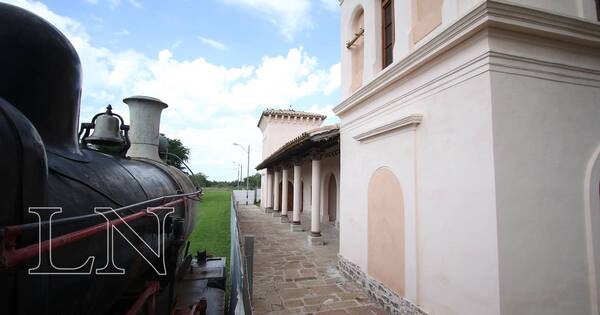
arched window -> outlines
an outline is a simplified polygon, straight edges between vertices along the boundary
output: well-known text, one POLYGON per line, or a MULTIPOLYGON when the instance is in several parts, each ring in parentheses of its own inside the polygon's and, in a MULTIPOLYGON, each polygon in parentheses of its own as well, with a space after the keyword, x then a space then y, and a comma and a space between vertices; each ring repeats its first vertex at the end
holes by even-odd
POLYGON ((358 36, 348 48, 351 50, 351 77, 352 75, 350 90, 350 94, 362 86, 363 80, 364 56, 364 36, 362 35, 364 32, 364 11, 361 6, 356 11, 352 20, 351 28, 352 36, 358 36))

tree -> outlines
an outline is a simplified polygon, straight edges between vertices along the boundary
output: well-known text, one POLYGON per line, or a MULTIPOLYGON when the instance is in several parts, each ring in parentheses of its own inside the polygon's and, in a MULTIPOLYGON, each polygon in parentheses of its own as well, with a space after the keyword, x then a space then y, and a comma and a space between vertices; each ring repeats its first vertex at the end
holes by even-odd
POLYGON ((198 172, 191 177, 193 177, 192 181, 200 187, 210 187, 211 185, 210 181, 208 180, 208 176, 207 176, 201 172, 198 172))
MULTIPOLYGON (((252 175, 247 179, 249 179, 248 184, 249 182, 249 189, 257 189, 261 187, 261 175, 257 173, 253 175, 252 175)), ((245 184, 245 177, 243 181, 245 184)))
POLYGON ((171 165, 180 169, 184 169, 183 162, 188 162, 189 158, 190 149, 184 146, 180 139, 172 139, 165 137, 168 142, 168 151, 169 155, 166 158, 167 164, 171 165), (178 157, 170 156, 172 154, 178 157))

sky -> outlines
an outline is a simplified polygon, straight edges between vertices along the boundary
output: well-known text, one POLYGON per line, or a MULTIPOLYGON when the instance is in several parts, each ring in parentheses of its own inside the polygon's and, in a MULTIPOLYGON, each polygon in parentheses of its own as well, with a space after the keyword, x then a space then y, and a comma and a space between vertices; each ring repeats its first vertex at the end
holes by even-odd
POLYGON ((77 50, 82 63, 83 85, 80 122, 86 122, 111 103, 115 111, 128 119, 128 109, 121 99, 134 95, 145 95, 159 98, 170 106, 162 114, 161 131, 171 138, 179 138, 191 151, 189 163, 194 172, 202 172, 214 180, 232 180, 236 178, 236 162, 243 163, 246 175, 246 153, 232 143, 251 145, 251 175, 260 160, 262 135, 256 125, 262 111, 267 108, 290 108, 321 113, 328 116, 326 123, 338 122, 331 110, 340 101, 339 0, 171 0, 167 1, 123 0, 0 0, 30 10, 49 21, 65 34, 77 50))

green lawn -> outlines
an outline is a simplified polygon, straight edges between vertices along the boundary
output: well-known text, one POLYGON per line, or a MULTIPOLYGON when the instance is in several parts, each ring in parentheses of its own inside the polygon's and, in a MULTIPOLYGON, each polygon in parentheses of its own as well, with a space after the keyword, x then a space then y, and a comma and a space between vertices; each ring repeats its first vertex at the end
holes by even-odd
POLYGON ((198 251, 206 250, 207 254, 220 257, 227 257, 226 262, 226 294, 225 296, 226 306, 229 299, 230 286, 231 286, 229 273, 230 257, 230 205, 231 191, 223 190, 214 190, 205 192, 199 206, 200 208, 197 217, 196 226, 189 238, 190 244, 190 254, 194 254, 198 251))
POLYGON ((215 256, 227 257, 227 265, 229 265, 230 245, 230 205, 231 191, 207 191, 203 196, 197 216, 196 226, 189 238, 190 244, 190 253, 194 254, 198 251, 206 250, 208 254, 215 256))

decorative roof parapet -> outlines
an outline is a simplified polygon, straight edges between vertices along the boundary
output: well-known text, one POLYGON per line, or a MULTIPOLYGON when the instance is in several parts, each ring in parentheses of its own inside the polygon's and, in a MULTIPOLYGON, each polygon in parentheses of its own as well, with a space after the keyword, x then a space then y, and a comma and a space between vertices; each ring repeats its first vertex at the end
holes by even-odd
POLYGON ((259 127, 261 122, 264 117, 275 116, 287 117, 294 118, 313 118, 319 120, 325 120, 328 116, 320 114, 302 111, 298 111, 291 109, 265 109, 262 113, 257 125, 259 127))

